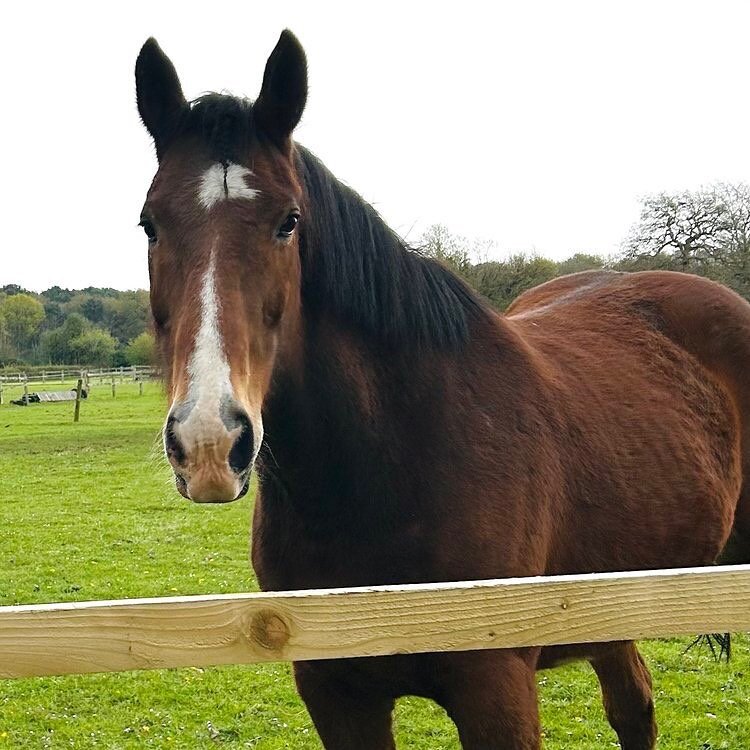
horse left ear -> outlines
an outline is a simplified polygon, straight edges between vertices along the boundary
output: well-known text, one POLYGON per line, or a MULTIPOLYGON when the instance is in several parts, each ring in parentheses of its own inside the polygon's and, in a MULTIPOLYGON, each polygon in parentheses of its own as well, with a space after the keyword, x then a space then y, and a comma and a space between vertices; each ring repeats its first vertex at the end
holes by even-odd
POLYGON ((186 103, 176 71, 172 63, 153 38, 149 38, 142 47, 136 62, 135 72, 138 109, 144 124, 154 140, 158 159, 165 150, 169 140, 175 129, 181 112, 186 103))
POLYGON ((281 147, 286 147, 301 117, 306 103, 307 93, 307 66, 305 53, 297 38, 288 30, 284 30, 279 39, 266 64, 261 91, 254 105, 256 121, 262 130, 281 147))

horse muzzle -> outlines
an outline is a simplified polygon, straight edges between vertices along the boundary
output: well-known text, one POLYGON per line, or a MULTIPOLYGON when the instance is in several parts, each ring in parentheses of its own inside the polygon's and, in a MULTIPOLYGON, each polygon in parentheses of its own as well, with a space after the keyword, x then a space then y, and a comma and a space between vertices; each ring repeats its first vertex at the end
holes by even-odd
POLYGON ((165 453, 174 471, 176 488, 185 497, 197 503, 225 503, 233 501, 245 495, 249 486, 249 476, 256 453, 253 426, 246 412, 236 404, 229 419, 224 415, 218 419, 192 413, 188 419, 180 417, 186 410, 178 406, 171 409, 164 430, 165 453))

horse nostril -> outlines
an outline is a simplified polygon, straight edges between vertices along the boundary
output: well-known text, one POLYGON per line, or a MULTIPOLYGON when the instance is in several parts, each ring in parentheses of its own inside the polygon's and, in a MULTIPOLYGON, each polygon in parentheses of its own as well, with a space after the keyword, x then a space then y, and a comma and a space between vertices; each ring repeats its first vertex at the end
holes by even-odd
POLYGON ((169 415, 164 431, 164 439, 165 449, 167 456, 171 461, 180 465, 185 463, 186 455, 183 447, 179 439, 175 433, 174 427, 177 422, 174 416, 169 415))
POLYGON ((240 429, 240 433, 235 442, 229 454, 228 460, 230 467, 235 473, 240 474, 244 473, 250 466, 253 456, 254 442, 252 425, 246 413, 242 412, 237 412, 234 416, 240 429))

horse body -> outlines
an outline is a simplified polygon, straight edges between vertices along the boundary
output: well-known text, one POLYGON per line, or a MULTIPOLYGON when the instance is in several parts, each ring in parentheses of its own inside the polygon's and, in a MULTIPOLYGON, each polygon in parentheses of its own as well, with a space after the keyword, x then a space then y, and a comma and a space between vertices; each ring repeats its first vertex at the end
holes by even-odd
MULTIPOLYGON (((642 348, 646 357, 642 371, 653 406, 642 416, 654 422, 646 437, 670 430, 659 417, 672 413, 690 438, 681 444, 678 432, 659 439, 651 450, 655 459, 661 455, 660 465, 672 471, 671 462, 677 457, 692 465, 687 491, 697 495, 692 507, 700 507, 724 491, 732 498, 738 481, 737 503, 732 513, 739 562, 750 560, 750 390, 747 372, 750 365, 750 307, 746 301, 723 286, 694 275, 665 272, 645 272, 634 274, 617 274, 610 272, 584 272, 548 282, 520 296, 508 310, 509 319, 540 323, 548 314, 565 326, 567 304, 574 302, 588 321, 612 316, 612 335, 642 348), (626 329, 632 315, 648 324, 646 332, 626 329), (708 481, 709 485, 700 492, 701 484, 708 481), (555 307, 552 299, 559 299, 559 307, 555 307), (657 370, 652 377, 648 368, 657 370)), ((540 336, 537 326, 526 327, 528 338, 540 336)), ((608 348, 604 343, 596 349, 599 362, 608 348)), ((633 385, 636 390, 644 385, 636 380, 633 385)), ((569 336, 559 330, 561 341, 569 336)))
MULTIPOLYGON (((750 309, 711 282, 669 273, 601 276, 571 297, 564 288, 576 278, 563 279, 540 300, 519 298, 507 316, 480 322, 461 355, 425 356, 419 353, 387 357, 327 324, 310 343, 304 373, 317 373, 295 388, 285 380, 270 394, 266 414, 270 452, 261 454, 261 487, 255 511, 252 560, 262 588, 278 589, 479 579, 511 576, 704 565, 713 562, 729 536, 742 481, 741 428, 737 407, 742 396, 677 341, 699 321, 668 319, 674 297, 687 297, 696 311, 726 304, 718 318, 750 326, 750 309), (317 405, 303 436, 293 437, 309 404, 317 405), (286 447, 301 444, 306 448, 295 458, 286 447), (298 485, 276 474, 299 477, 298 485)), ((442 702, 454 715, 462 710, 445 693, 446 676, 462 667, 497 685, 505 680, 505 657, 456 654, 418 656, 298 666, 298 679, 309 704, 317 705, 321 681, 334 691, 319 711, 338 727, 342 698, 361 692, 363 705, 387 705, 401 694, 419 694, 442 702)), ((590 644, 525 651, 524 658, 539 668, 571 658, 588 658, 597 669, 606 696, 631 681, 627 696, 609 714, 626 748, 650 748, 654 734, 648 673, 633 644, 590 644)), ((737 347, 726 345, 724 361, 739 377, 743 363, 736 359, 737 347)), ((460 699, 471 707, 478 698, 463 685, 460 699)))
MULTIPOLYGON (((152 41, 143 48, 137 67, 139 111, 155 139, 160 165, 141 218, 150 242, 152 305, 172 399, 164 440, 182 494, 196 501, 228 502, 243 494, 255 455, 260 487, 254 512, 252 558, 261 588, 273 590, 457 580, 710 564, 717 558, 733 528, 736 553, 750 557, 750 393, 744 377, 750 366, 750 306, 732 293, 704 280, 674 273, 586 273, 555 280, 521 296, 504 316, 494 312, 449 271, 409 250, 365 202, 290 138, 304 105, 306 82, 303 52, 286 33, 269 60, 260 96, 254 105, 219 95, 185 103, 174 69, 152 41)), ((588 658, 600 679, 607 715, 625 750, 652 750, 656 736, 649 672, 632 642, 300 663, 294 666, 297 683, 327 750, 392 750, 390 720, 394 699, 407 693, 429 697, 447 708, 467 749, 535 750, 541 746, 534 671, 570 658, 588 658)))
MULTIPOLYGON (((682 316, 673 329, 664 304, 684 295, 698 308, 728 303, 723 325, 744 314, 750 332, 750 309, 731 293, 706 280, 672 273, 635 274, 597 274, 595 287, 580 290, 575 299, 552 295, 551 302, 520 298, 508 314, 477 322, 465 350, 447 353, 383 352, 330 324, 319 325, 309 339, 300 380, 279 374, 264 406, 269 451, 260 453, 261 488, 255 519, 254 563, 262 585, 274 588, 361 585, 695 565, 714 561, 731 529, 742 480, 741 430, 742 362, 727 341, 725 359, 736 375, 733 389, 676 340, 694 323, 682 316), (278 541, 286 538, 295 552, 290 555, 278 541), (707 533, 695 535, 702 522, 707 533)), ((566 276, 559 287, 577 280, 566 276)))

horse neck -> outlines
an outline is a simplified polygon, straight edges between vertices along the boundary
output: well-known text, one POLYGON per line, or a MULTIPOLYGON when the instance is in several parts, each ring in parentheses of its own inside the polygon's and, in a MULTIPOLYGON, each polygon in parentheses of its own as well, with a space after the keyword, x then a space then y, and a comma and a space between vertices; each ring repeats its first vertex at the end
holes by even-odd
POLYGON ((294 367, 280 362, 264 410, 267 446, 261 456, 260 474, 263 487, 284 495, 302 513, 321 518, 337 514, 337 524, 342 522, 341 510, 354 510, 361 522, 386 515, 393 506, 403 510, 406 497, 416 501, 423 494, 416 485, 427 457, 420 454, 423 446, 430 445, 431 461, 441 453, 441 431, 436 427, 444 422, 444 412, 449 409, 451 379, 455 368, 453 356, 391 348, 345 328, 335 319, 324 317, 306 323, 299 356, 293 358, 294 367))

